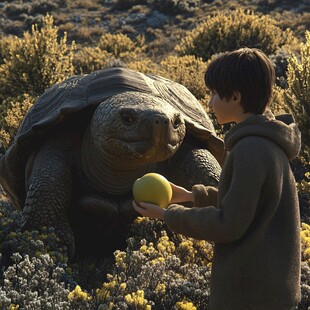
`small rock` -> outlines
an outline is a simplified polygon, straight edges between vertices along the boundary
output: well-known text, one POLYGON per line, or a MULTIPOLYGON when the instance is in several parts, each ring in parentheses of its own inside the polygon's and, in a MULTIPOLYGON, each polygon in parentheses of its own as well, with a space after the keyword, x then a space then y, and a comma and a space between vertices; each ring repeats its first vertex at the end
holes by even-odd
POLYGON ((72 20, 71 18, 72 22, 76 23, 80 23, 81 21, 81 16, 77 15, 73 15, 75 16, 72 16, 72 20))
POLYGON ((145 22, 147 18, 146 14, 142 13, 132 13, 134 14, 130 14, 126 19, 127 23, 132 24, 145 22))
POLYGON ((161 28, 168 22, 168 18, 165 14, 161 13, 158 11, 154 11, 147 19, 146 24, 147 22, 147 25, 153 28, 161 28))

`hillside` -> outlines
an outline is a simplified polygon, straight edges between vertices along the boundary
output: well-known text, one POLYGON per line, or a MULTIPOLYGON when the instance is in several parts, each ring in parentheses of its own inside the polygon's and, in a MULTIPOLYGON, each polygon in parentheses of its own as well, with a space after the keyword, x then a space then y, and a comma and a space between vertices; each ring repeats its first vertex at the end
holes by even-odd
POLYGON ((134 0, 128 1, 106 0, 53 1, 41 0, 29 1, 25 0, 21 1, 10 1, 0 2, 0 34, 22 36, 23 32, 31 30, 31 25, 36 23, 40 25, 43 16, 48 13, 54 16, 55 25, 59 25, 60 31, 67 31, 69 42, 73 40, 83 46, 91 46, 96 45, 101 35, 105 33, 115 34, 120 33, 125 34, 133 39, 140 35, 144 35, 149 46, 149 55, 155 54, 159 56, 169 53, 184 34, 212 14, 219 11, 232 10, 239 8, 249 9, 261 15, 270 14, 282 29, 291 28, 298 37, 302 38, 306 29, 310 29, 310 5, 308 0, 295 1, 285 0, 262 0, 250 1, 246 0, 234 1, 224 0, 204 1, 196 0, 186 1, 134 0))

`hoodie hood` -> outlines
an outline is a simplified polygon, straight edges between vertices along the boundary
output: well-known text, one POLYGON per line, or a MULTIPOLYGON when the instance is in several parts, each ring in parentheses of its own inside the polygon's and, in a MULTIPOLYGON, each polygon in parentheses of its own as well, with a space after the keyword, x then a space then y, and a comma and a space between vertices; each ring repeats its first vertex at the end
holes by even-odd
POLYGON ((236 125, 227 132, 224 139, 226 151, 230 151, 238 141, 247 136, 258 136, 266 138, 272 141, 282 148, 289 160, 296 158, 300 150, 301 144, 301 134, 291 115, 285 114, 276 117, 269 111, 264 114, 251 116, 244 121, 236 125))

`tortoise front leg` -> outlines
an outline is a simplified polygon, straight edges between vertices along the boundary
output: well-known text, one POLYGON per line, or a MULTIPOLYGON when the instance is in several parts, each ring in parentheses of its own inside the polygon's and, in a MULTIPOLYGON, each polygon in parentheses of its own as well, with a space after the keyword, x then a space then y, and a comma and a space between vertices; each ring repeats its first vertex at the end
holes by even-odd
POLYGON ((30 167, 30 175, 28 179, 28 188, 27 195, 23 212, 23 230, 35 229, 39 229, 44 226, 51 226, 55 228, 55 232, 68 248, 68 253, 71 258, 75 251, 75 246, 73 233, 68 221, 68 213, 72 200, 72 175, 70 166, 63 152, 49 147, 45 147, 34 158, 32 164, 32 170, 30 167))
POLYGON ((183 143, 182 147, 177 154, 170 159, 168 163, 168 169, 162 172, 169 180, 176 184, 184 187, 190 190, 194 184, 201 184, 213 186, 217 187, 219 181, 221 170, 220 164, 218 162, 210 152, 206 149, 194 147, 189 144, 183 143))

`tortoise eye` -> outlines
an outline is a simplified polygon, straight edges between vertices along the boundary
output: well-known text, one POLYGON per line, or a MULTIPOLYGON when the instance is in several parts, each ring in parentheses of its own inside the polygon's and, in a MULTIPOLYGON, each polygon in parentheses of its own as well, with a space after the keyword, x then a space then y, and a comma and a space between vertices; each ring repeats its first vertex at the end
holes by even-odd
POLYGON ((135 110, 133 109, 126 108, 121 110, 120 115, 122 120, 125 125, 129 125, 133 124, 136 120, 137 118, 137 114, 135 110))
POLYGON ((181 120, 180 116, 177 116, 174 121, 173 123, 173 127, 176 129, 182 124, 182 120, 181 120))

